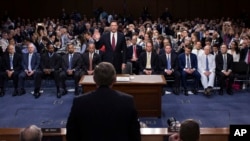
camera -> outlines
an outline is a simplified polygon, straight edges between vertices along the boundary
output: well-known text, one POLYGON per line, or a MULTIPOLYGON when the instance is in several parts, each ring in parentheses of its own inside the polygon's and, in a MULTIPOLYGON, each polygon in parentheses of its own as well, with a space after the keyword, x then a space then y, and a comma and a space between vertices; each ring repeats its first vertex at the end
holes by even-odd
POLYGON ((167 121, 168 125, 168 131, 171 132, 178 132, 180 129, 180 122, 175 119, 174 117, 170 117, 167 121))
POLYGON ((38 26, 43 26, 43 23, 37 23, 38 26))

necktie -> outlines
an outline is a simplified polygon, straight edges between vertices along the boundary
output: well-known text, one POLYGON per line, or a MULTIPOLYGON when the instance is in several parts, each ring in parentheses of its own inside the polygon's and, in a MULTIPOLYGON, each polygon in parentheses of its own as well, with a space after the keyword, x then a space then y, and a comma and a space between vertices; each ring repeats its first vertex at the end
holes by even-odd
POLYGON ((146 67, 147 69, 151 69, 151 57, 150 53, 147 53, 147 60, 146 67))
POLYGON ((112 41, 112 47, 114 51, 115 49, 115 39, 114 34, 113 32, 112 41))
POLYGON ((90 53, 89 56, 89 70, 92 71, 93 67, 92 66, 92 62, 93 58, 92 57, 92 53, 90 53))
POLYGON ((133 58, 137 58, 136 50, 136 46, 133 46, 133 58))
POLYGON ((13 67, 13 55, 10 55, 10 68, 12 71, 13 67))
POLYGON ((73 54, 70 54, 69 61, 69 65, 68 69, 71 70, 72 68, 72 62, 73 54))
POLYGON ((206 55, 206 71, 209 71, 209 64, 208 59, 208 55, 206 55))
POLYGON ((225 70, 226 72, 227 68, 227 64, 226 55, 223 55, 223 70, 225 70))
POLYGON ((187 54, 187 68, 190 69, 191 67, 189 56, 187 54))
POLYGON ((167 55, 167 68, 168 70, 171 69, 171 64, 170 57, 171 56, 167 55))
POLYGON ((32 54, 29 54, 28 63, 28 70, 31 71, 32 70, 31 63, 32 58, 32 54))

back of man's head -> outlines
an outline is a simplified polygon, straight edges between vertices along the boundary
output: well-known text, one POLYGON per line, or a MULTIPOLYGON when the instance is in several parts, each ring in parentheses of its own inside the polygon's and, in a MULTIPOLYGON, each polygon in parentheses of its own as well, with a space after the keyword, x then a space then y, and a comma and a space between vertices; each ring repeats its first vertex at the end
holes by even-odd
POLYGON ((102 62, 100 63, 95 67, 93 76, 95 83, 99 86, 111 86, 116 79, 116 72, 114 66, 110 63, 106 62, 102 62))
POLYGON ((41 141, 42 139, 42 132, 40 128, 39 128, 35 125, 31 125, 27 127, 22 130, 20 134, 20 141, 41 141))
POLYGON ((196 120, 190 119, 189 119, 185 120, 185 121, 181 123, 180 132, 179 130, 180 139, 183 141, 199 141, 200 132, 200 128, 198 122, 194 121, 196 120))

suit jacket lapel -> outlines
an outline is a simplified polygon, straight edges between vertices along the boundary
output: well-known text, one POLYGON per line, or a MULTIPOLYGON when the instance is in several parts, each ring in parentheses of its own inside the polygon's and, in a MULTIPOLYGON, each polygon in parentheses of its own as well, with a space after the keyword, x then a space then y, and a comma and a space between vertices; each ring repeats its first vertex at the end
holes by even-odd
POLYGON ((108 37, 109 46, 111 47, 112 50, 111 36, 111 32, 109 32, 108 37))

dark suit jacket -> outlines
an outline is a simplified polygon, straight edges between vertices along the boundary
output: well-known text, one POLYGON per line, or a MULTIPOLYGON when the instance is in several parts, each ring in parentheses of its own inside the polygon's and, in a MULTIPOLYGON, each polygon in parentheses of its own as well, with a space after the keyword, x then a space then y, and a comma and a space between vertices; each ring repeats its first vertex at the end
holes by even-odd
MULTIPOLYGON (((82 67, 84 72, 86 73, 89 68, 89 52, 85 52, 82 56, 82 67)), ((92 64, 93 70, 96 66, 97 65, 101 62, 101 58, 99 54, 95 53, 94 53, 92 61, 92 64)))
MULTIPOLYGON (((167 61, 166 60, 166 54, 163 54, 159 56, 159 70, 162 74, 164 73, 167 66, 166 65, 167 61)), ((175 71, 179 71, 179 65, 178 58, 177 54, 172 52, 171 55, 171 69, 173 69, 175 71)))
MULTIPOLYGON (((218 56, 217 54, 215 59, 217 60, 215 60, 216 64, 216 73, 220 73, 223 69, 223 55, 222 54, 218 54, 218 56)), ((233 56, 232 55, 227 53, 227 69, 230 70, 228 69, 232 70, 233 60, 233 56)))
POLYGON ((61 67, 61 56, 54 52, 53 56, 51 57, 50 58, 48 53, 43 53, 41 57, 41 69, 48 69, 59 70, 61 67))
POLYGON ((137 112, 134 104, 133 97, 124 93, 110 89, 109 87, 101 86, 94 91, 86 93, 81 96, 74 99, 71 111, 68 118, 66 127, 67 129, 67 133, 66 135, 67 141, 118 141, 140 141, 141 136, 140 133, 140 128, 137 115, 137 112))
POLYGON ((102 60, 103 61, 109 62, 113 64, 117 72, 117 73, 121 73, 121 64, 124 63, 126 64, 126 51, 127 49, 125 37, 122 33, 118 32, 117 33, 117 41, 116 46, 114 52, 111 43, 110 34, 112 33, 108 32, 103 34, 98 42, 96 42, 96 48, 99 49, 104 45, 105 47, 105 52, 103 53, 102 60))
POLYGON ((247 57, 248 50, 250 50, 250 47, 245 47, 247 48, 241 49, 240 54, 240 61, 245 61, 246 55, 247 57))
MULTIPOLYGON (((31 61, 31 69, 34 71, 39 70, 40 64, 40 54, 38 53, 33 53, 31 61)), ((29 63, 28 61, 29 57, 29 53, 25 53, 24 55, 23 53, 22 62, 22 69, 24 70, 28 70, 28 63, 29 63)))
MULTIPOLYGON (((127 61, 131 62, 131 60, 133 56, 133 46, 129 46, 127 49, 127 61)), ((139 57, 142 52, 143 51, 141 46, 137 45, 136 46, 136 54, 138 59, 139 57)))
MULTIPOLYGON (((180 71, 183 71, 184 67, 185 69, 186 63, 185 53, 183 53, 178 56, 179 62, 179 67, 180 71)), ((198 64, 196 55, 192 53, 190 53, 190 61, 192 69, 194 68, 194 69, 198 70, 198 64)))
MULTIPOLYGON (((22 70, 22 66, 21 64, 22 60, 22 56, 20 54, 16 53, 14 53, 13 60, 13 70, 16 71, 20 71, 22 70)), ((4 54, 2 58, 3 58, 3 69, 4 71, 12 69, 10 67, 10 58, 8 53, 7 53, 5 54, 4 54)))
MULTIPOLYGON (((72 69, 71 67, 72 71, 74 69, 76 71, 81 71, 81 64, 82 58, 80 53, 76 53, 76 51, 73 55, 72 62, 72 69)), ((63 71, 67 71, 69 66, 69 54, 65 54, 62 58, 62 62, 61 66, 62 64, 62 69, 63 71)))
MULTIPOLYGON (((157 73, 158 71, 158 58, 159 60, 157 53, 153 52, 151 52, 151 68, 153 72, 153 73, 157 73)), ((141 53, 141 54, 138 61, 139 63, 139 71, 142 72, 143 72, 144 69, 146 69, 147 57, 147 52, 145 52, 141 53)))

